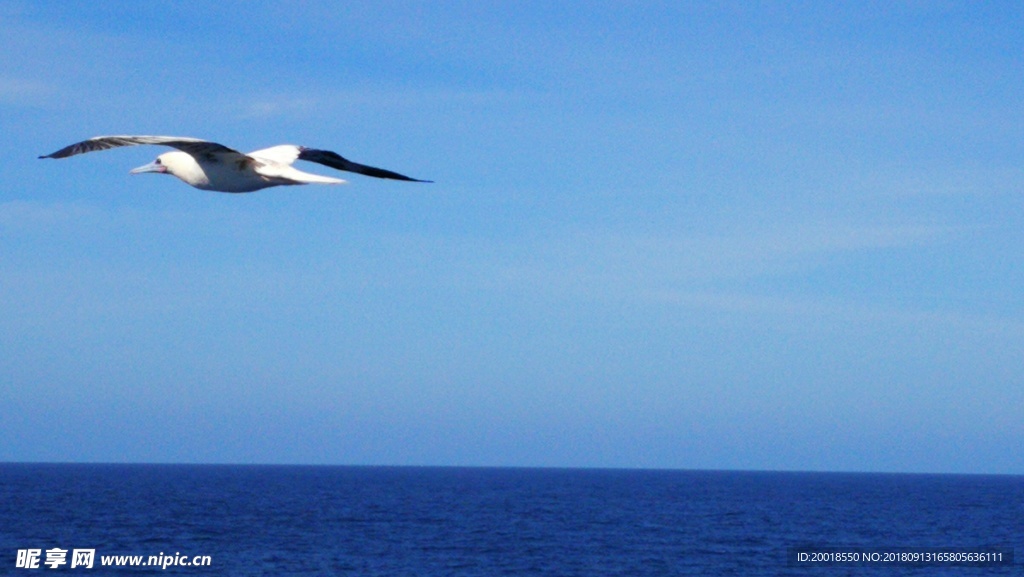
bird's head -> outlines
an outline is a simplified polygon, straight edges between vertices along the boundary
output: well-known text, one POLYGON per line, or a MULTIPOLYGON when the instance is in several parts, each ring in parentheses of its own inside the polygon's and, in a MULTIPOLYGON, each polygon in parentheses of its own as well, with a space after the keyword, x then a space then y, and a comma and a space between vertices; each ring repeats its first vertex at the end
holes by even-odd
POLYGON ((169 173, 173 174, 174 155, 184 155, 179 151, 173 151, 158 156, 153 162, 136 168, 131 170, 129 174, 137 174, 153 172, 154 173, 169 173))
POLYGON ((160 155, 153 162, 131 170, 129 174, 154 173, 169 174, 177 177, 190 184, 196 185, 193 181, 201 180, 204 175, 195 159, 188 154, 180 151, 172 151, 160 155))

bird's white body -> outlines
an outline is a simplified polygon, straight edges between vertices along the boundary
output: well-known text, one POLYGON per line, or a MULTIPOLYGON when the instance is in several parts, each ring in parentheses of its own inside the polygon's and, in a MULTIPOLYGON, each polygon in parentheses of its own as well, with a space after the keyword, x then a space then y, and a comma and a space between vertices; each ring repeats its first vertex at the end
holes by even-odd
MULTIPOLYGON (((134 173, 149 172, 164 172, 172 175, 198 189, 234 193, 251 192, 265 188, 283 185, 297 185, 314 183, 323 184, 343 184, 345 180, 303 172, 287 164, 281 163, 264 156, 257 156, 260 151, 244 155, 250 158, 229 158, 197 159, 189 154, 179 151, 172 151, 159 156, 153 164, 138 168, 134 173), (261 162, 252 162, 253 157, 261 162)), ((290 145, 282 145, 269 150, 287 148, 295 150, 294 157, 298 154, 298 148, 290 145)))
POLYGON ((195 138, 162 136, 101 136, 77 143, 40 158, 63 158, 79 154, 118 147, 150 144, 170 146, 176 150, 158 156, 154 162, 131 170, 132 174, 151 172, 169 174, 198 189, 234 193, 244 193, 275 186, 313 184, 339 184, 347 182, 341 179, 303 172, 291 166, 297 160, 304 160, 321 164, 337 169, 385 179, 426 182, 386 170, 352 162, 331 151, 312 149, 294 145, 280 145, 244 154, 220 144, 195 138))

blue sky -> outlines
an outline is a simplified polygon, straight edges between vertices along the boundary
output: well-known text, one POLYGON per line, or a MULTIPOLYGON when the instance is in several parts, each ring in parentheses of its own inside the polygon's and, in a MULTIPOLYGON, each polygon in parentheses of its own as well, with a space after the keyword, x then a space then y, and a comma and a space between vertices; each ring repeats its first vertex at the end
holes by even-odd
POLYGON ((0 461, 56 461, 566 466, 1024 473, 1024 106, 1024 9, 1017 3, 632 3, 324 2, 33 3, 0 1, 0 270, 0 461), (243 196, 202 192, 168 177, 126 174, 163 151, 155 146, 122 149, 56 161, 35 159, 74 141, 101 134, 167 134, 208 138, 246 151, 286 142, 330 149, 354 160, 437 181, 423 185, 349 176, 349 185, 274 188, 243 196))

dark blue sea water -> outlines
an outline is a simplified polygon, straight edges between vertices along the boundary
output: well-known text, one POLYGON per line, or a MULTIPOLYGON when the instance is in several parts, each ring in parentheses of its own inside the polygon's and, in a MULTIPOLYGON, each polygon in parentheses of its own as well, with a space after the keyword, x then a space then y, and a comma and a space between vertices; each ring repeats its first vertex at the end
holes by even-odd
POLYGON ((28 575, 61 572, 88 575, 146 573, 209 575, 374 575, 401 576, 482 575, 1020 575, 1024 553, 1024 477, 815 473, 601 470, 172 465, 0 464, 0 574, 28 575), (856 566, 790 564, 788 553, 795 548, 954 549, 998 547, 1017 552, 1016 565, 978 566, 869 564, 856 566), (114 568, 101 566, 101 556, 135 556, 189 559, 209 555, 210 566, 114 568), (93 569, 45 566, 47 549, 67 549, 96 549, 93 569), (16 568, 18 550, 41 549, 39 569, 16 568))

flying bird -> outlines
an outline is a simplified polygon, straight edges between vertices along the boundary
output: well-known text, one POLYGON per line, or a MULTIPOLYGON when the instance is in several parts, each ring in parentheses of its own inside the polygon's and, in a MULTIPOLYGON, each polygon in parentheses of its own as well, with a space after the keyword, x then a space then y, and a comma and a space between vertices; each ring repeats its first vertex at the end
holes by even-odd
POLYGON ((233 193, 244 193, 280 185, 325 184, 342 184, 345 180, 303 172, 291 166, 297 160, 304 160, 324 165, 338 170, 352 172, 378 178, 417 182, 433 182, 409 177, 387 170, 352 162, 334 152, 293 145, 280 145, 244 154, 221 144, 189 137, 120 135, 96 137, 70 145, 50 154, 38 157, 59 159, 81 154, 126 146, 147 145, 162 145, 177 149, 160 155, 151 163, 131 170, 130 174, 150 172, 172 175, 197 189, 233 193))

